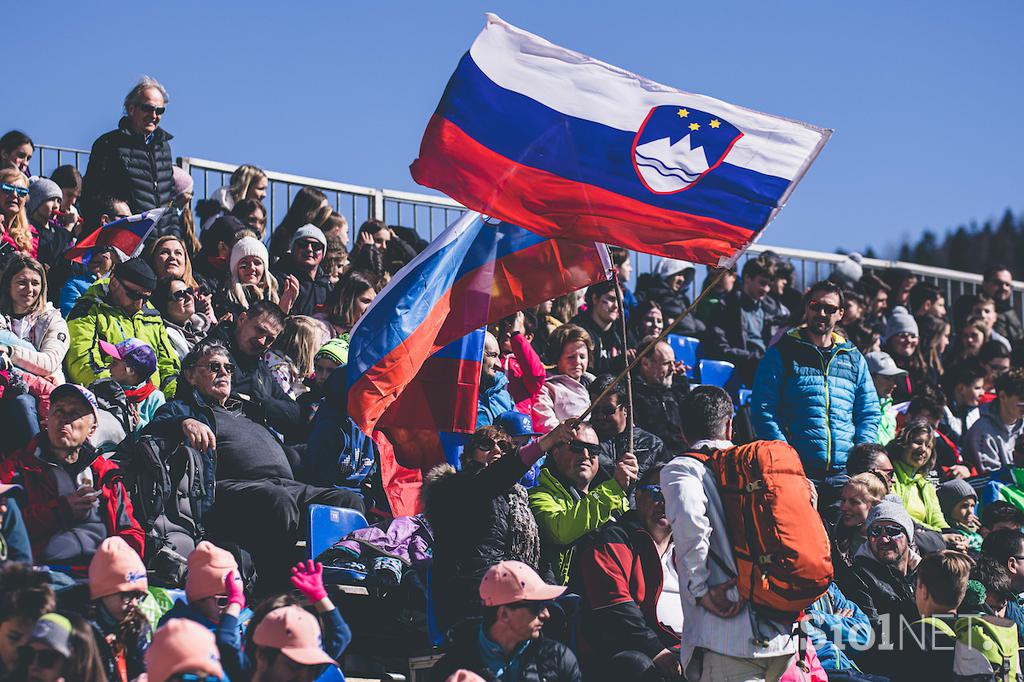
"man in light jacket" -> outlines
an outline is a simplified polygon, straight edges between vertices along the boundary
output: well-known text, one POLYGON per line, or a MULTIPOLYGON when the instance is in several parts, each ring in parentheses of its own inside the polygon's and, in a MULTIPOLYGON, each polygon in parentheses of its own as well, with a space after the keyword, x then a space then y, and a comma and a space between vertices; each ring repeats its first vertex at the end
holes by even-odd
MULTIPOLYGON (((683 616, 680 654, 681 666, 688 680, 712 681, 721 679, 778 680, 787 668, 797 647, 792 624, 770 621, 752 612, 750 605, 740 599, 735 586, 736 563, 732 552, 724 510, 714 479, 704 464, 695 458, 680 456, 664 467, 661 474, 661 486, 665 501, 666 515, 672 526, 683 616)), ((728 394, 716 386, 701 386, 690 392, 681 408, 683 431, 692 451, 731 448, 733 406, 728 394)))

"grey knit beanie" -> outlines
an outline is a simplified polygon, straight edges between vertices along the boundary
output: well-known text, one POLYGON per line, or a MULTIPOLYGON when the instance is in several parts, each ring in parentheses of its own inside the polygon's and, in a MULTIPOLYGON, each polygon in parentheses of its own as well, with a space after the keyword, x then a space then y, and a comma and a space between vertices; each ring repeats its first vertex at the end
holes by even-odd
POLYGON ((914 526, 913 521, 906 509, 903 505, 886 499, 880 502, 872 508, 868 515, 865 525, 868 529, 877 522, 882 521, 890 521, 899 525, 905 530, 909 542, 913 542, 914 536, 914 526))
POLYGON ((863 275, 862 256, 856 252, 851 252, 846 258, 836 264, 830 279, 838 284, 847 288, 852 288, 859 282, 863 275))
POLYGON ((972 497, 977 501, 978 495, 974 488, 966 481, 962 479, 953 479, 943 483, 938 486, 937 493, 942 510, 947 519, 953 507, 960 503, 965 498, 972 497))
POLYGON ((26 206, 27 214, 30 218, 43 202, 55 198, 62 198, 63 194, 61 188, 54 182, 47 178, 41 177, 37 177, 30 180, 29 193, 29 197, 26 206))
POLYGON ((887 321, 885 329, 883 341, 887 341, 892 337, 901 333, 911 333, 915 335, 919 335, 919 330, 918 325, 915 319, 905 307, 901 306, 896 306, 892 311, 887 321))

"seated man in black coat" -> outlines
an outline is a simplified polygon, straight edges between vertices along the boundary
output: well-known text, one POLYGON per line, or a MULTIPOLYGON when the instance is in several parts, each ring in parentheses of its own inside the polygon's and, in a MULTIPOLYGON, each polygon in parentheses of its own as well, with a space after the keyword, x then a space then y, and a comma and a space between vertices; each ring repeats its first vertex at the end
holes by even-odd
MULTIPOLYGON (((670 457, 688 447, 682 435, 680 405, 689 391, 689 386, 681 367, 676 361, 673 349, 667 342, 662 341, 648 354, 641 359, 633 374, 634 419, 637 425, 661 439, 670 457)), ((644 349, 656 337, 645 337, 637 348, 644 349)))
POLYGON ((245 414, 255 422, 266 425, 282 434, 291 442, 295 440, 301 427, 300 407, 282 388, 261 358, 284 329, 286 316, 277 305, 263 299, 252 304, 247 311, 240 313, 236 322, 223 322, 212 329, 206 339, 220 341, 228 350, 235 369, 232 378, 232 397, 241 402, 245 414))
POLYGON ((176 398, 160 408, 144 432, 170 439, 183 438, 215 464, 216 487, 213 505, 202 520, 213 537, 237 543, 254 554, 261 580, 274 589, 286 586, 290 567, 298 557, 294 557, 296 541, 304 536, 305 520, 309 504, 321 504, 363 510, 362 498, 352 490, 314 487, 295 481, 286 450, 269 430, 245 415, 237 400, 232 399, 232 381, 234 369, 227 348, 218 342, 206 340, 199 344, 186 356, 176 398))
POLYGON ((519 561, 503 561, 491 567, 485 574, 479 586, 479 595, 484 608, 483 619, 470 619, 456 627, 447 654, 431 669, 431 679, 440 682, 446 681, 459 670, 466 670, 488 679, 544 680, 548 682, 580 682, 581 676, 576 658, 572 651, 560 643, 542 636, 542 629, 549 616, 548 604, 564 593, 567 588, 546 584, 532 568, 519 561))
MULTIPOLYGON (((628 405, 628 394, 625 382, 620 382, 608 395, 595 405, 592 412, 591 423, 599 439, 599 467, 607 478, 612 478, 618 461, 629 452, 628 405)), ((635 426, 633 430, 633 454, 637 457, 638 471, 638 478, 643 478, 646 472, 658 462, 665 462, 671 459, 671 455, 667 455, 661 439, 642 428, 635 426)), ((592 400, 597 398, 615 378, 611 375, 602 375, 593 381, 588 389, 592 400)), ((626 491, 632 505, 634 485, 626 491)))
POLYGON ((855 556, 853 567, 840 578, 840 586, 844 594, 861 608, 871 623, 875 636, 873 647, 856 658, 858 665, 866 672, 886 673, 887 652, 891 650, 893 633, 900 633, 902 623, 913 623, 919 619, 916 597, 916 571, 910 567, 914 533, 913 520, 900 502, 884 500, 871 509, 865 524, 867 528, 867 542, 855 556))
POLYGON ((758 363, 763 358, 773 336, 780 327, 788 322, 790 311, 768 294, 773 280, 774 270, 758 259, 750 259, 742 269, 742 283, 723 297, 722 303, 716 310, 709 322, 704 341, 703 352, 707 358, 727 361, 735 365, 739 380, 743 384, 751 388, 758 363))

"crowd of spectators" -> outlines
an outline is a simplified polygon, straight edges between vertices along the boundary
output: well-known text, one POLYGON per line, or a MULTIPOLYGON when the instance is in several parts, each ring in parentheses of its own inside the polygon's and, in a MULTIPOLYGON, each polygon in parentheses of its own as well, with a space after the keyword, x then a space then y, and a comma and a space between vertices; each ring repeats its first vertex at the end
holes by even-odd
POLYGON ((342 662, 353 633, 324 585, 324 564, 350 579, 415 583, 444 637, 434 679, 568 680, 787 679, 810 666, 836 679, 951 679, 960 616, 983 614, 1013 628, 1012 655, 1002 662, 1018 671, 1017 639, 1023 642, 1024 467, 1024 328, 1013 305, 1012 275, 1006 267, 989 268, 979 292, 946 301, 941 290, 906 271, 869 272, 852 256, 823 281, 797 283, 792 265, 768 251, 735 269, 712 270, 692 315, 694 265, 664 257, 633 286, 630 253, 610 249, 619 277, 519 312, 487 329, 481 366, 476 432, 466 437, 459 460, 425 474, 418 517, 393 518, 383 495, 378 451, 347 417, 343 390, 351 329, 389 280, 426 245, 412 230, 368 219, 349 240, 349 224, 314 187, 297 190, 280 224, 267 225, 268 175, 253 164, 238 167, 227 184, 194 204, 192 178, 172 163, 172 135, 161 126, 171 100, 160 82, 145 77, 126 95, 118 126, 95 140, 84 177, 72 165, 31 176, 34 142, 17 130, 0 141, 0 680, 310 680, 342 662), (727 496, 700 457, 755 441, 784 441, 798 455, 819 515, 804 520, 827 530, 835 579, 805 610, 800 625, 739 596, 727 496), (166 206, 139 257, 98 245, 82 263, 63 257, 68 249, 115 220, 166 206), (311 504, 355 510, 373 524, 356 543, 339 543, 312 562, 303 553, 311 504), (702 357, 731 364, 724 386, 706 385, 660 334, 682 317, 674 332, 700 340, 702 357), (628 382, 614 377, 642 351, 628 382), (1003 499, 977 503, 996 481, 1003 499), (375 558, 361 563, 361 547, 375 547, 375 558))

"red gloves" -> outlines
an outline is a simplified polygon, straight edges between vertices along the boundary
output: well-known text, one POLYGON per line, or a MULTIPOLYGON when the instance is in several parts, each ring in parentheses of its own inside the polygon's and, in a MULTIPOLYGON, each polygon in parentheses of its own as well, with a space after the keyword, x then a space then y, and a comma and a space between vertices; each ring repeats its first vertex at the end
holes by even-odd
POLYGON ((323 567, 321 563, 310 560, 304 562, 300 562, 292 568, 291 582, 312 604, 328 597, 323 581, 323 567))

